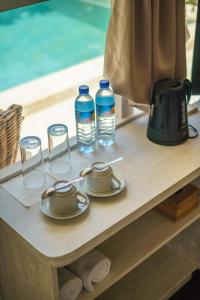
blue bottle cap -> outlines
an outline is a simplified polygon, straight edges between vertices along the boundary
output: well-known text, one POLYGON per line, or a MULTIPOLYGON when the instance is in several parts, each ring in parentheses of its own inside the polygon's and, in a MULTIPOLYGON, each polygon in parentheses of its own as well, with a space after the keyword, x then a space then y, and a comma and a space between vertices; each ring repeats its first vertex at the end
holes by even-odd
POLYGON ((88 95, 89 93, 89 87, 86 85, 82 85, 79 87, 79 91, 80 95, 88 95))
POLYGON ((101 80, 100 81, 100 88, 109 88, 109 80, 105 79, 101 80))

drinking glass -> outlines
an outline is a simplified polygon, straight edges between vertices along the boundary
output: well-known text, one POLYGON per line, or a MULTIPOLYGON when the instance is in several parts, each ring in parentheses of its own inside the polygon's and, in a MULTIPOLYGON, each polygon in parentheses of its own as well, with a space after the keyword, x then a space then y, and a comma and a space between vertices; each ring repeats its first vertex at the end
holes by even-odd
POLYGON ((71 167, 71 159, 69 142, 68 129, 66 125, 62 124, 54 124, 50 126, 49 126, 47 130, 48 138, 49 161, 49 171, 56 175, 62 175, 66 174, 70 171, 71 167))
POLYGON ((37 188, 43 186, 45 183, 45 174, 43 166, 43 159, 41 145, 41 141, 39 137, 33 136, 26 136, 20 140, 20 145, 21 159, 22 165, 23 181, 25 185, 29 188, 37 188))

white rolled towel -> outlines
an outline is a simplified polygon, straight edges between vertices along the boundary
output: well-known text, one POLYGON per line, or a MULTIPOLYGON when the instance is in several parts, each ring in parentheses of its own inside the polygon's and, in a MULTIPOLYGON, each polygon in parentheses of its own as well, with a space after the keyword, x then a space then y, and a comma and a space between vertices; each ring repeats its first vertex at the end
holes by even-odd
POLYGON ((60 294, 60 300, 73 300, 77 299, 81 291, 83 286, 82 281, 81 279, 72 273, 68 270, 64 268, 59 268, 61 269, 58 269, 59 282, 60 294))
POLYGON ((99 251, 97 250, 93 250, 80 258, 71 264, 67 266, 67 268, 82 279, 84 288, 89 291, 93 291, 94 287, 92 283, 97 283, 101 281, 109 274, 111 265, 111 261, 103 254, 99 251))

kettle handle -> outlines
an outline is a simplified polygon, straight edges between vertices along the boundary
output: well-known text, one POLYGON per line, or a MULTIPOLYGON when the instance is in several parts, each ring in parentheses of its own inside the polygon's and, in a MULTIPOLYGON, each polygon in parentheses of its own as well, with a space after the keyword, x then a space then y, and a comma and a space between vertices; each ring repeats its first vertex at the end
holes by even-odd
POLYGON ((186 88, 187 100, 187 105, 189 102, 191 97, 192 91, 192 84, 190 80, 186 79, 185 78, 184 83, 186 88))

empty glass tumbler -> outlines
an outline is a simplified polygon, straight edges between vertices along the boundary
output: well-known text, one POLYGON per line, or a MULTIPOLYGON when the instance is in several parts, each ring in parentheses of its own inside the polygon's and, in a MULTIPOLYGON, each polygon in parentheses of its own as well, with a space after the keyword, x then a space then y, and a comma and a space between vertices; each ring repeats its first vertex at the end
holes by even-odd
POLYGON ((52 173, 57 175, 61 175, 65 174, 69 172, 71 168, 71 162, 70 149, 69 142, 68 129, 66 125, 62 124, 54 124, 50 126, 49 126, 47 130, 48 138, 49 161, 49 169, 52 173))
POLYGON ((29 136, 22 138, 20 141, 20 145, 21 159, 22 165, 23 181, 25 185, 29 188, 36 188, 40 187, 44 185, 46 180, 45 178, 45 174, 43 166, 43 159, 41 145, 41 141, 39 137, 33 136, 29 136))

